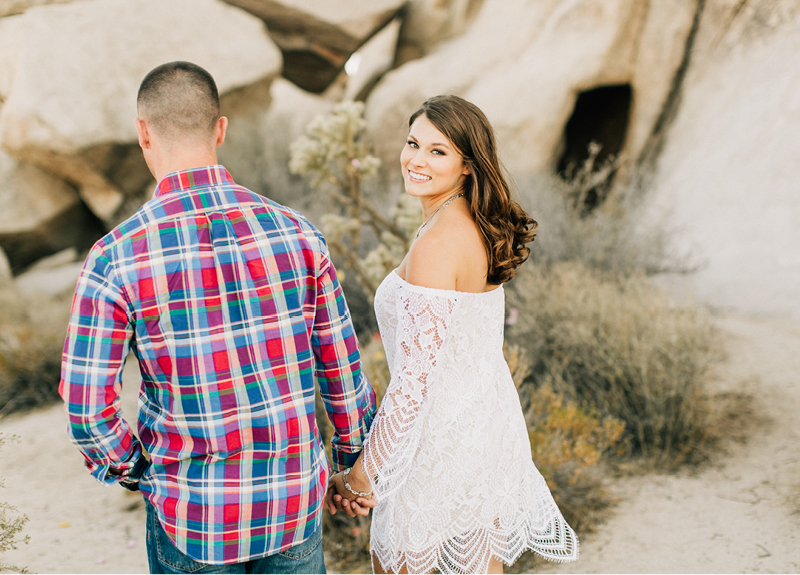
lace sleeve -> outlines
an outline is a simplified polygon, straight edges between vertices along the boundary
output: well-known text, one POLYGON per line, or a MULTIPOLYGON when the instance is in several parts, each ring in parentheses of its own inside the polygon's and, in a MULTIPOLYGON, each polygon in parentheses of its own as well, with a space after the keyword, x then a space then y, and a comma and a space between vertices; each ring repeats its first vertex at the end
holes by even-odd
POLYGON ((403 286, 396 291, 397 324, 394 328, 394 348, 386 353, 393 363, 391 381, 365 444, 362 463, 378 498, 384 497, 401 486, 411 469, 421 433, 421 426, 416 424, 426 408, 429 386, 434 384, 441 350, 447 338, 448 330, 456 303, 456 295, 433 295, 426 288, 410 289, 403 286))

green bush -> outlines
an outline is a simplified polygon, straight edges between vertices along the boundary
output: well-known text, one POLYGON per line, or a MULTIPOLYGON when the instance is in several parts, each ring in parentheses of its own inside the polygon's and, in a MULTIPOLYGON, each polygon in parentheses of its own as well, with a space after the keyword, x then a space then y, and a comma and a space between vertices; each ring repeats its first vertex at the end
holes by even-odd
POLYGON ((709 430, 709 414, 704 395, 705 384, 719 355, 716 346, 716 335, 707 313, 698 309, 675 305, 639 271, 626 275, 599 271, 579 262, 560 262, 541 266, 525 266, 509 291, 509 303, 517 320, 507 329, 510 339, 526 348, 535 361, 532 378, 537 385, 548 384, 572 399, 604 416, 618 418, 625 423, 633 453, 640 454, 653 464, 669 468, 697 454, 709 430))

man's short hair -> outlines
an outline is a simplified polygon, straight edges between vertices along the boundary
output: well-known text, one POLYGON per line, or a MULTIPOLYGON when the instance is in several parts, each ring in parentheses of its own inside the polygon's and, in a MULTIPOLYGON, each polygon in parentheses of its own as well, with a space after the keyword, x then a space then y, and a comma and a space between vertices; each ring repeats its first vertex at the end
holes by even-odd
POLYGON ((211 74, 198 65, 183 61, 175 61, 158 66, 147 74, 140 86, 137 98, 137 106, 140 118, 149 121, 156 132, 169 139, 204 138, 213 135, 215 125, 220 116, 218 88, 211 74))

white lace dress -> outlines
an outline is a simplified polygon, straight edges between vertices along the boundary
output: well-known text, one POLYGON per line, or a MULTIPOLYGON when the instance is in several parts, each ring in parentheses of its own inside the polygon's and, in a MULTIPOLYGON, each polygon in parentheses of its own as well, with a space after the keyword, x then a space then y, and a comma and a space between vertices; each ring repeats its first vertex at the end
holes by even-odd
POLYGON ((578 540, 558 509, 545 482, 532 461, 530 442, 516 389, 503 355, 504 288, 478 294, 427 288, 409 284, 392 271, 376 292, 375 309, 392 379, 364 448, 364 467, 372 474, 377 500, 371 527, 371 549, 385 568, 398 572, 405 563, 409 573, 423 573, 438 569, 444 573, 486 573, 492 556, 510 565, 528 548, 550 560, 562 562, 578 559, 578 540))

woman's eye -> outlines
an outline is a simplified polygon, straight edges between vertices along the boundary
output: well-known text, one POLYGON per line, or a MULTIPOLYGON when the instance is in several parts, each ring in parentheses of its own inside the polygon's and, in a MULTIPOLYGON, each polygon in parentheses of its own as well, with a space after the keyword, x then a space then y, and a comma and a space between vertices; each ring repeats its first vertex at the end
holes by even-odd
POLYGON ((407 140, 407 145, 413 148, 417 148, 419 146, 416 144, 417 143, 410 140, 408 142, 407 140))
POLYGON ((432 152, 433 154, 440 155, 445 155, 443 151, 436 149, 435 148, 432 152))

